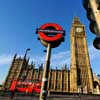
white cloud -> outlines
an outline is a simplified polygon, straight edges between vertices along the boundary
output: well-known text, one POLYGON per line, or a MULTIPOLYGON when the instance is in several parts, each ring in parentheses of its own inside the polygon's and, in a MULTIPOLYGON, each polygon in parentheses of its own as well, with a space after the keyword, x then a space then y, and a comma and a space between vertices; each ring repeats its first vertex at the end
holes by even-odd
MULTIPOLYGON (((70 63, 70 51, 68 50, 69 51, 64 51, 56 53, 51 55, 51 66, 56 67, 62 67, 63 64, 67 64, 69 67, 70 63)), ((41 63, 45 63, 45 56, 41 57, 37 56, 36 57, 32 57, 31 60, 32 61, 33 59, 33 62, 37 65, 41 63)))
MULTIPOLYGON (((66 50, 66 51, 59 52, 51 55, 51 65, 54 66, 62 66, 63 64, 67 64, 69 68, 70 66, 70 57, 71 59, 70 54, 70 50, 66 50)), ((1 55, 0 56, 0 65, 9 64, 12 62, 13 55, 9 55, 3 54, 1 55)), ((93 61, 96 57, 100 56, 100 52, 97 50, 91 45, 90 45, 88 49, 89 51, 90 60, 93 61)), ((30 61, 32 61, 36 64, 44 63, 45 61, 45 56, 41 57, 42 56, 36 56, 34 57, 35 56, 31 57, 30 61)), ((22 57, 24 56, 22 55, 21 55, 22 57)))
POLYGON ((70 55, 70 51, 68 50, 69 51, 65 51, 57 53, 52 55, 52 59, 61 59, 65 56, 69 56, 70 55))
POLYGON ((70 51, 68 50, 66 51, 60 52, 56 54, 53 54, 51 60, 51 65, 55 67, 56 67, 56 66, 61 68, 63 64, 67 64, 69 68, 70 64, 70 51))
POLYGON ((93 45, 90 45, 88 51, 89 49, 89 54, 91 62, 92 61, 94 60, 98 57, 100 57, 100 51, 94 48, 93 45))
POLYGON ((9 55, 4 54, 0 55, 0 65, 10 64, 10 63, 12 59, 12 55, 9 55))

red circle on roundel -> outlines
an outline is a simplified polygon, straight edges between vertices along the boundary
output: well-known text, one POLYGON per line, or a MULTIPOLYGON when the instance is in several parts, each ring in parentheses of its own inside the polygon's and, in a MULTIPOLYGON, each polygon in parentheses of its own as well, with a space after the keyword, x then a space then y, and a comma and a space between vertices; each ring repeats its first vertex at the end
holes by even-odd
MULTIPOLYGON (((52 36, 48 36, 43 32, 39 32, 39 35, 40 39, 44 40, 45 41, 52 42, 60 40, 63 36, 63 34, 61 34, 57 33, 56 35, 51 37, 52 36)), ((45 23, 47 24, 43 24, 40 28, 40 29, 44 29, 44 30, 48 27, 54 27, 56 31, 57 30, 60 30, 58 31, 63 30, 61 26, 55 23, 45 23)))

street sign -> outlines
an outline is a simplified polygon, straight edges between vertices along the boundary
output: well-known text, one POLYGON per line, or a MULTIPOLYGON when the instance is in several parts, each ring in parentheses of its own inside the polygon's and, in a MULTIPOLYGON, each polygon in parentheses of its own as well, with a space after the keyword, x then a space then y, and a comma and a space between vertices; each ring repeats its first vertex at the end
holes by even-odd
POLYGON ((48 74, 49 76, 48 72, 49 74, 50 64, 51 50, 51 49, 56 47, 60 45, 60 43, 64 41, 64 37, 65 33, 61 26, 55 23, 45 23, 47 24, 43 24, 40 28, 36 30, 36 32, 38 35, 40 39, 39 39, 42 44, 47 47, 46 58, 46 62, 45 62, 43 74, 42 83, 41 89, 40 98, 39 100, 46 100, 47 94, 48 80, 48 74))
POLYGON ((39 29, 37 29, 38 36, 39 34, 39 38, 43 40, 43 41, 52 42, 58 41, 62 39, 64 35, 65 32, 64 31, 60 25, 53 23, 45 23, 47 24, 43 24, 39 29))

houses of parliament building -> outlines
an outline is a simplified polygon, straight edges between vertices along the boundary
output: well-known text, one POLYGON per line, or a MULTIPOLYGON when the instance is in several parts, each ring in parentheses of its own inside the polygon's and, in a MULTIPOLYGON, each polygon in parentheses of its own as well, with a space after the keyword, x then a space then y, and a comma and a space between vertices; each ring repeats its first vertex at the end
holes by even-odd
MULTIPOLYGON (((100 94, 100 81, 97 77, 97 76, 93 74, 90 62, 88 50, 86 38, 85 28, 83 24, 80 21, 78 17, 74 17, 74 19, 72 23, 72 26, 70 31, 70 35, 71 53, 71 60, 70 69, 71 70, 67 69, 66 65, 61 69, 50 69, 48 75, 49 73, 48 82, 48 93, 67 93, 83 93, 87 94, 89 93, 96 94, 100 94)), ((33 64, 29 64, 29 59, 18 57, 17 58, 17 54, 15 54, 11 65, 7 76, 5 80, 4 87, 5 89, 9 89, 10 86, 12 81, 15 79, 18 80, 22 79, 26 80, 35 81, 35 80, 42 81, 43 67, 43 65, 40 65, 39 68, 35 68, 35 65, 33 64)))

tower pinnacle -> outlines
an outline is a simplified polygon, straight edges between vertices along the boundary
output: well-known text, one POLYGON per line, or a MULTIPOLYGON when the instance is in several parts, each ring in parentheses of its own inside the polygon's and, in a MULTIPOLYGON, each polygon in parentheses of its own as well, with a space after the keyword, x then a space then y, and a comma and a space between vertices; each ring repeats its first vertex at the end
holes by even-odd
POLYGON ((81 23, 78 17, 76 15, 73 20, 73 24, 81 24, 81 23))

